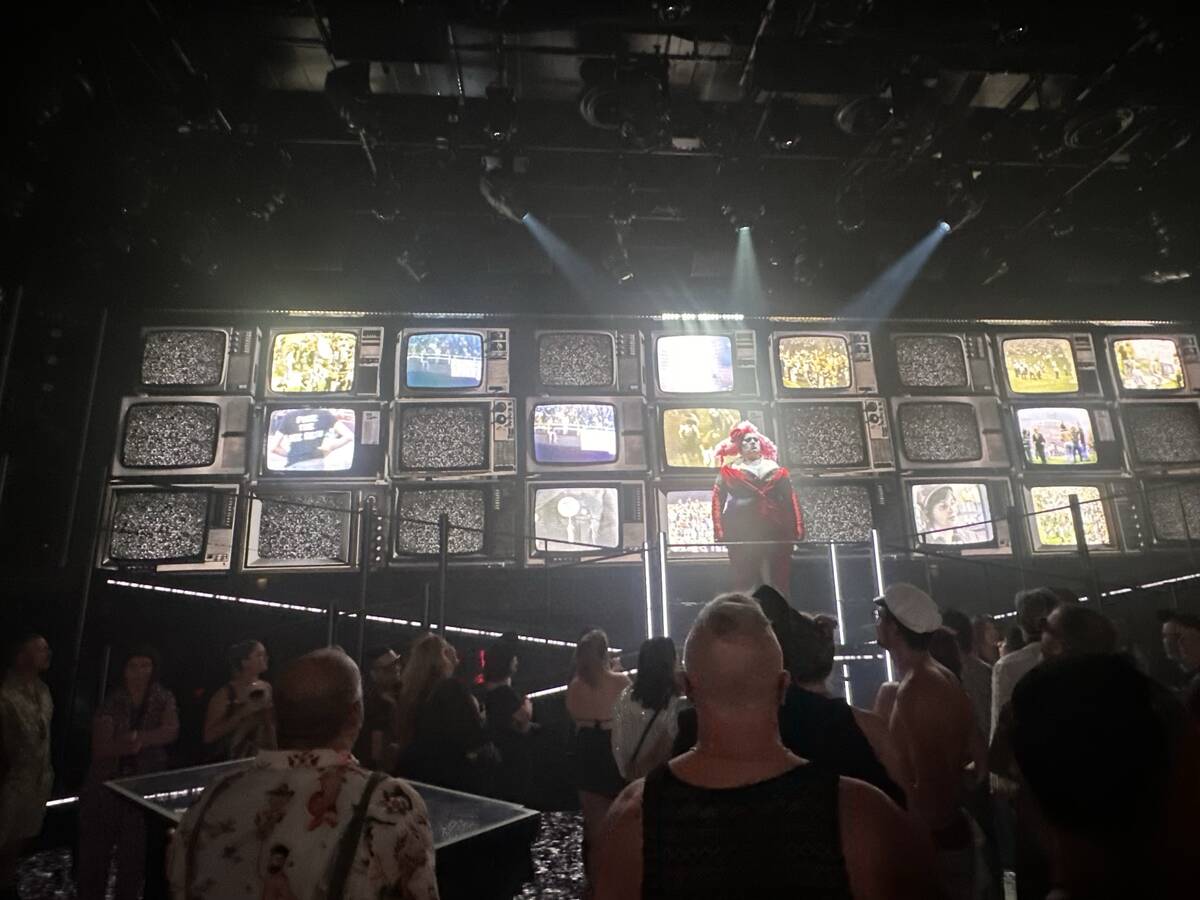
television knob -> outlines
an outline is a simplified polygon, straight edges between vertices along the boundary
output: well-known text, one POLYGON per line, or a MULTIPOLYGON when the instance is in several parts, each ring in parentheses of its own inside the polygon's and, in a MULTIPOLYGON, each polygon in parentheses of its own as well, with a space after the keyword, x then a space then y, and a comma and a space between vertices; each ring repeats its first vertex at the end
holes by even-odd
POLYGON ((880 418, 877 413, 870 413, 867 415, 867 419, 870 424, 879 424, 880 418))

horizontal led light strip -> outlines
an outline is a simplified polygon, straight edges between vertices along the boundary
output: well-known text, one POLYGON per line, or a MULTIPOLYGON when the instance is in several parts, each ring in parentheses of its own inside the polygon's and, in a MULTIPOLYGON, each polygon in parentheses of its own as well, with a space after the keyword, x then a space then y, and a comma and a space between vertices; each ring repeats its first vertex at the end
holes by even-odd
MULTIPOLYGON (((834 662, 860 661, 877 661, 883 658, 882 654, 847 654, 843 655, 834 655, 834 662)), ((532 699, 563 693, 568 689, 568 685, 562 685, 555 687, 542 690, 530 693, 527 696, 532 699)), ((636 674, 637 669, 629 669, 624 674, 636 674)))
MULTIPOLYGON (((327 616, 328 610, 324 608, 193 590, 114 579, 108 579, 107 584, 118 587, 206 599, 327 616)), ((517 635, 520 641, 532 644, 561 648, 574 649, 578 643, 537 636, 517 635)), ((504 632, 460 626, 446 625, 445 630, 452 633, 483 637, 500 638, 504 632)), ((367 613, 366 619, 372 622, 422 629, 422 623, 410 620, 367 613)), ((340 609, 337 614, 342 617, 356 617, 357 613, 340 609)), ((622 648, 612 647, 615 652, 623 652, 622 648)))

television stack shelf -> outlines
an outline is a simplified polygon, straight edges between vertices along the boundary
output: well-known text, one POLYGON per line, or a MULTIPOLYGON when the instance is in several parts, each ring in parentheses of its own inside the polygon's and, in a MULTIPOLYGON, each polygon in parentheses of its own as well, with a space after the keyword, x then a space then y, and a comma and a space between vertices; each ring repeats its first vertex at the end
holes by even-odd
POLYGON ((438 514, 449 515, 454 566, 529 567, 572 560, 639 564, 642 545, 661 530, 669 534, 671 568, 724 560, 708 516, 715 447, 735 422, 748 418, 775 440, 807 513, 808 540, 797 547, 798 560, 813 559, 833 540, 854 555, 878 528, 887 545, 965 557, 1050 557, 1074 552, 1074 532, 1060 507, 1071 492, 1085 501, 1085 531, 1092 553, 1119 555, 1151 548, 1175 550, 1200 536, 1200 353, 1194 333, 1176 328, 924 323, 637 319, 613 321, 379 317, 378 321, 317 317, 275 325, 263 318, 248 326, 193 324, 143 329, 138 380, 122 404, 97 562, 102 568, 164 573, 354 572, 360 565, 435 566, 438 514), (1029 525, 1012 534, 1004 511, 1013 503, 1029 525), (366 535, 362 510, 374 509, 366 535))
POLYGON ((99 534, 96 540, 96 566, 103 570, 149 573, 228 573, 235 566, 237 530, 246 493, 247 454, 252 441, 253 399, 260 336, 257 329, 200 326, 184 328, 144 328, 140 336, 141 353, 136 385, 120 404, 117 445, 114 449, 99 534))

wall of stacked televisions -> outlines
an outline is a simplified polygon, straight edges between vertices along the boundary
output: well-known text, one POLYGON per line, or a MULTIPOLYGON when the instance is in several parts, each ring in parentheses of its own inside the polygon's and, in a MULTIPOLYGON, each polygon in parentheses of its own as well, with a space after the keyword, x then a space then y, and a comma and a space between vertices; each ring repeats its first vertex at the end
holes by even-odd
POLYGON ((710 498, 716 445, 737 421, 749 418, 776 442, 807 514, 809 553, 829 542, 864 543, 876 527, 888 546, 966 555, 1046 555, 1076 551, 1068 495, 1081 498, 1086 541, 1093 553, 1128 553, 1180 547, 1200 534, 1200 347, 1186 327, 919 324, 663 318, 579 322, 396 318, 299 318, 278 324, 151 326, 141 332, 139 377, 123 401, 96 563, 102 568, 156 572, 351 571, 361 566, 430 566, 437 556, 439 514, 453 523, 448 549, 456 565, 535 566, 576 557, 637 564, 643 543, 666 531, 673 562, 719 561, 725 552, 712 544, 710 498))

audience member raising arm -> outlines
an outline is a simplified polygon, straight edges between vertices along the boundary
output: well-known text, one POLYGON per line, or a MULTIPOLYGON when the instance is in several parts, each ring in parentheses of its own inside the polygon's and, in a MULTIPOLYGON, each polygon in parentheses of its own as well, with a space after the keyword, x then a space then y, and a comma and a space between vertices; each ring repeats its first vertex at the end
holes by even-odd
POLYGON ((203 731, 203 741, 208 748, 210 757, 216 759, 234 759, 252 755, 260 749, 269 749, 275 746, 274 724, 271 714, 271 687, 259 677, 267 670, 269 661, 265 647, 259 641, 242 641, 230 647, 228 653, 231 676, 230 681, 213 695, 207 707, 203 731))

